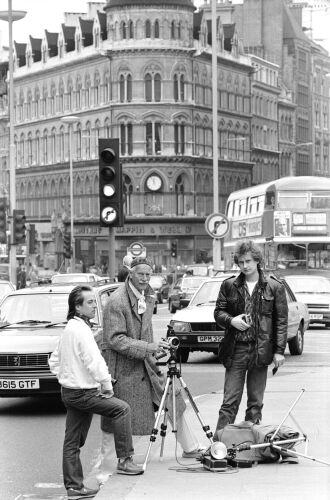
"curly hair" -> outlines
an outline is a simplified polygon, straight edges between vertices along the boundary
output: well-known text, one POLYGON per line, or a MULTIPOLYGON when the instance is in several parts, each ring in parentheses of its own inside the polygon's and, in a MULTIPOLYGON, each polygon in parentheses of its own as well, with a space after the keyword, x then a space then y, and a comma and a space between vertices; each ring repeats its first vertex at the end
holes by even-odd
POLYGON ((83 294, 83 292, 88 291, 92 291, 92 287, 85 285, 80 285, 82 286, 77 286, 73 288, 69 295, 68 300, 68 304, 69 308, 67 316, 68 321, 73 318, 77 314, 76 307, 78 305, 82 305, 84 299, 83 294))
POLYGON ((250 252, 252 257, 254 261, 258 262, 258 267, 262 267, 263 265, 263 260, 264 262, 262 251, 259 246, 255 244, 256 243, 252 240, 243 240, 238 243, 235 247, 234 254, 234 261, 238 266, 238 261, 240 257, 241 257, 247 253, 250 252))

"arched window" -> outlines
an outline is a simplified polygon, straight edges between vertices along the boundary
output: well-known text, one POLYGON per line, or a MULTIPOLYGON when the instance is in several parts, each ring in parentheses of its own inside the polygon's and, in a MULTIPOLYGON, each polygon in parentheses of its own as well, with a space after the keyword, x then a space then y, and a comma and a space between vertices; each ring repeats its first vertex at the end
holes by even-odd
POLYGON ((55 163, 56 161, 56 129, 52 127, 50 139, 50 143, 51 151, 50 149, 51 155, 51 163, 55 163))
POLYGON ((110 122, 109 118, 106 118, 104 122, 104 133, 106 138, 109 138, 111 134, 110 127, 110 122))
POLYGON ((132 215, 132 201, 133 185, 131 180, 129 176, 125 174, 124 177, 124 183, 123 187, 124 191, 124 213, 127 215, 132 215))
POLYGON ((91 104, 91 82, 90 75, 86 75, 85 80, 85 107, 87 107, 89 108, 91 104))
POLYGON ((157 73, 154 77, 154 99, 156 102, 160 102, 161 100, 161 77, 159 73, 157 73))
POLYGON ((64 131, 64 127, 62 126, 60 127, 59 136, 59 157, 61 162, 65 161, 64 160, 65 154, 65 139, 64 141, 65 136, 64 131))
POLYGON ((171 39, 175 39, 176 38, 175 33, 176 29, 175 31, 175 21, 172 21, 171 26, 171 39))
POLYGON ((33 157, 32 144, 32 134, 31 132, 28 134, 27 147, 28 165, 31 166, 32 164, 33 157))
POLYGON ((128 38, 127 33, 128 35, 127 30, 127 25, 125 21, 122 21, 121 24, 120 30, 121 34, 121 38, 124 39, 128 38))
POLYGON ((182 32, 181 27, 181 23, 178 23, 177 31, 178 39, 181 39, 181 34, 182 32))
POLYGON ((185 153, 185 125, 183 124, 175 123, 174 126, 174 146, 175 154, 177 154, 181 155, 185 153))
POLYGON ((185 97, 185 78, 183 74, 175 74, 173 83, 174 85, 174 99, 176 102, 179 101, 184 101, 185 97))
POLYGON ((151 25, 150 20, 146 20, 145 25, 145 38, 150 38, 151 36, 151 25))
POLYGON ((81 107, 81 100, 82 84, 80 76, 78 76, 76 80, 76 109, 80 109, 81 107))
POLYGON ((39 165, 40 161, 40 132, 38 131, 36 131, 35 144, 35 159, 36 165, 39 165))
POLYGON ((160 34, 159 36, 159 22, 157 19, 154 24, 154 38, 159 38, 160 34))
POLYGON ((53 115, 55 114, 56 110, 56 105, 55 101, 56 95, 56 88, 54 82, 51 87, 51 93, 49 102, 50 104, 50 114, 53 115))
POLYGON ((119 80, 119 96, 120 102, 131 102, 132 100, 132 76, 129 74, 125 75, 121 74, 119 80))
POLYGON ((122 123, 120 126, 120 139, 121 151, 121 155, 130 155, 132 154, 133 146, 133 128, 131 123, 122 123))
POLYGON ((58 110, 61 114, 64 110, 64 85, 62 80, 61 79, 59 86, 58 106, 58 110))
POLYGON ((119 84, 120 92, 120 102, 124 102, 125 100, 125 77, 122 73, 122 75, 120 75, 119 84))
POLYGON ((99 105, 100 101, 100 76, 98 72, 96 72, 94 78, 94 103, 95 105, 99 105))
POLYGON ((185 195, 185 184, 184 180, 185 180, 183 175, 179 175, 176 180, 175 184, 176 204, 176 214, 179 215, 184 215, 186 193, 185 195))
POLYGON ((77 124, 76 139, 76 147, 77 159, 81 159, 81 151, 82 139, 81 124, 79 123, 77 124))
POLYGON ((40 92, 39 87, 36 87, 34 94, 34 116, 38 118, 39 116, 40 108, 39 110, 40 98, 40 92))
POLYGON ((161 154, 161 122, 147 122, 146 125, 146 154, 149 155, 161 154))
POLYGON ((68 110, 72 110, 73 106, 73 84, 71 79, 69 79, 67 86, 67 108, 68 110))
POLYGON ((145 76, 145 94, 146 102, 151 102, 152 100, 152 77, 150 73, 147 73, 145 76))
POLYGON ((129 27, 129 37, 130 39, 134 38, 134 25, 132 20, 130 20, 128 25, 129 27))
POLYGON ((28 90, 27 96, 26 111, 26 117, 27 119, 31 119, 31 115, 32 101, 32 95, 31 90, 28 90))
POLYGON ((90 122, 87 122, 86 125, 86 135, 85 139, 86 149, 86 159, 90 159, 91 157, 91 126, 90 122))
POLYGON ((46 128, 43 133, 43 144, 42 157, 43 155, 42 161, 45 166, 48 162, 48 132, 46 128))

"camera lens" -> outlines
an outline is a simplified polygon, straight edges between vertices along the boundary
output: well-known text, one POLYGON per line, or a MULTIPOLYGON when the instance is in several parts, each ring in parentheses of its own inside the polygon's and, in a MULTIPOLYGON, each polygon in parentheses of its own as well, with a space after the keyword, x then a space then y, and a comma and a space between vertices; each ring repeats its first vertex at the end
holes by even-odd
POLYGON ((171 337, 167 339, 169 340, 168 341, 171 347, 178 347, 180 342, 178 337, 171 337))

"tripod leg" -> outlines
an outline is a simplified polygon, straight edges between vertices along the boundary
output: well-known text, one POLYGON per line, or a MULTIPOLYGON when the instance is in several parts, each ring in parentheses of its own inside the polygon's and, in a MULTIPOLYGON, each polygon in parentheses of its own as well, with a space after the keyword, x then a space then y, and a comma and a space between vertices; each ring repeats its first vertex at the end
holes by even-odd
POLYGON ((187 395, 191 405, 198 419, 201 424, 202 428, 205 433, 211 444, 213 443, 213 434, 210 430, 210 427, 204 423, 203 419, 193 398, 189 390, 182 377, 178 376, 181 385, 185 391, 187 395))
POLYGON ((159 407, 152 432, 150 436, 150 440, 149 444, 143 465, 142 467, 145 472, 149 456, 151 449, 152 443, 156 441, 156 437, 158 432, 158 427, 162 411, 165 407, 165 402, 168 396, 168 393, 170 385, 172 381, 170 377, 168 377, 165 386, 162 398, 159 407))
POLYGON ((295 457, 300 457, 304 458, 320 463, 330 466, 330 463, 304 454, 278 446, 277 445, 273 443, 272 445, 271 443, 271 447, 286 454, 291 455, 295 457))
POLYGON ((166 398, 164 412, 164 419, 162 425, 161 423, 161 428, 160 435, 162 438, 161 443, 160 456, 160 460, 162 460, 163 456, 164 446, 167 428, 168 412, 168 410, 166 406, 168 398, 166 398))

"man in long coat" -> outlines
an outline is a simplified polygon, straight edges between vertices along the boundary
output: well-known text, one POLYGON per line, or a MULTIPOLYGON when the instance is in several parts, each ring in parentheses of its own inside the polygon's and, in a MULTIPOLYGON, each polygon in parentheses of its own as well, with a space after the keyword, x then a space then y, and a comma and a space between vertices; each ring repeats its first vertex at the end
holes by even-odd
MULTIPOLYGON (((110 369, 117 382, 114 388, 115 395, 128 403, 132 411, 132 433, 136 435, 146 435, 151 434, 155 419, 155 407, 159 405, 165 387, 165 377, 156 364, 156 354, 169 347, 166 341, 153 342, 152 316, 155 300, 155 294, 149 283, 152 272, 152 265, 148 259, 136 258, 131 265, 130 273, 124 284, 117 289, 110 297, 105 307, 102 351, 110 369)), ((185 404, 180 392, 177 398, 177 433, 178 439, 184 451, 183 456, 188 458, 200 456, 200 446, 189 427, 185 414, 185 404)), ((110 419, 102 418, 101 427, 105 433, 112 432, 110 419)))

